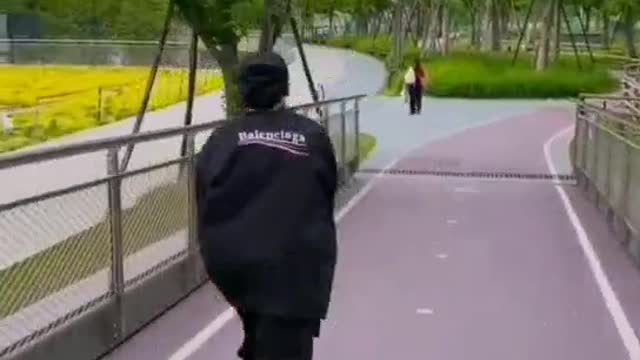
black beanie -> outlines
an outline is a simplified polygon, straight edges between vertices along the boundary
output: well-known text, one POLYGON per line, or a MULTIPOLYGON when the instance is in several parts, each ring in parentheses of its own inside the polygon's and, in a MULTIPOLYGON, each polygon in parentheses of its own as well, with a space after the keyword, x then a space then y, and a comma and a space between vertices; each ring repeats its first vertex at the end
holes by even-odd
POLYGON ((281 56, 275 53, 269 52, 263 54, 253 55, 244 60, 240 66, 239 73, 239 91, 245 106, 251 108, 258 110, 266 110, 271 109, 279 103, 284 97, 288 96, 289 90, 289 75, 287 65, 281 56))

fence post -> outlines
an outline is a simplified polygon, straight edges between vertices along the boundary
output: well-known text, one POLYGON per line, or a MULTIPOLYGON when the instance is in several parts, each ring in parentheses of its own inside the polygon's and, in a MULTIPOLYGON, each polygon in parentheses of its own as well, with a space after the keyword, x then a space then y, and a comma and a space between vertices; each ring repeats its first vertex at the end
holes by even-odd
POLYGON ((356 98, 354 104, 354 117, 355 125, 354 123, 355 128, 354 133, 355 131, 355 153, 356 155, 355 160, 355 167, 354 171, 358 169, 360 165, 361 158, 360 147, 360 107, 359 100, 360 99, 356 98))
POLYGON ((632 158, 633 150, 629 144, 625 144, 625 162, 623 180, 623 184, 624 194, 622 199, 621 210, 622 221, 624 221, 625 241, 628 241, 630 236, 629 227, 627 223, 629 213, 628 204, 629 194, 631 190, 631 183, 630 179, 631 175, 631 170, 632 158))
POLYGON ((101 124, 103 117, 102 111, 103 105, 103 89, 101 85, 100 87, 98 87, 97 116, 97 124, 101 124))
POLYGON ((110 291, 115 298, 117 315, 115 318, 114 329, 114 337, 117 339, 122 337, 125 326, 125 322, 123 310, 124 280, 124 260, 123 237, 121 186, 122 181, 120 177, 118 154, 119 148, 115 147, 108 150, 107 157, 107 173, 109 177, 108 184, 110 225, 111 229, 111 268, 110 291))
POLYGON ((199 250, 197 232, 197 211, 196 188, 196 172, 195 149, 195 135, 190 133, 186 138, 186 167, 184 175, 186 175, 187 187, 187 213, 188 255, 190 259, 190 263, 193 267, 194 283, 197 283, 199 277, 198 270, 199 250))
POLYGON ((579 185, 580 179, 579 173, 580 171, 580 164, 577 163, 579 158, 578 153, 578 139, 580 135, 581 119, 580 112, 581 114, 581 109, 580 103, 577 108, 576 114, 576 118, 574 130, 574 139, 573 139, 571 155, 572 161, 572 165, 577 178, 578 183, 579 185))
POLYGON ((343 182, 347 180, 347 166, 348 168, 347 159, 347 141, 346 136, 347 138, 346 129, 346 113, 347 109, 345 101, 342 101, 340 105, 341 119, 340 123, 341 127, 340 129, 341 137, 341 146, 340 153, 343 182))
POLYGON ((595 193, 595 200, 596 208, 600 209, 599 208, 600 204, 600 193, 598 187, 598 174, 599 166, 600 158, 599 160, 600 133, 600 129, 596 127, 593 134, 594 138, 594 160, 593 171, 594 175, 593 178, 593 182, 595 193))
POLYGON ((321 122, 322 126, 326 129, 328 134, 330 135, 329 115, 329 106, 330 105, 326 104, 321 108, 322 115, 321 113, 321 122))
POLYGON ((612 159, 613 137, 609 134, 605 134, 609 138, 607 146, 607 155, 606 186, 606 201, 605 208, 606 218, 610 225, 612 224, 614 219, 614 214, 612 206, 611 197, 612 191, 612 159))

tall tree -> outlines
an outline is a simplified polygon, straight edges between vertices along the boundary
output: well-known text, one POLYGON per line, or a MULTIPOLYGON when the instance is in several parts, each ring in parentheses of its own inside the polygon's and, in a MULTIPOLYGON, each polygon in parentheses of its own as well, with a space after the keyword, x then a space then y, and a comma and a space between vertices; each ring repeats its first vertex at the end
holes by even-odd
MULTIPOLYGON (((242 111, 238 87, 238 67, 240 62, 238 44, 241 38, 247 33, 251 24, 261 20, 244 18, 247 14, 247 8, 256 4, 249 0, 175 0, 176 4, 187 21, 197 33, 204 44, 220 66, 224 81, 225 108, 228 115, 236 115, 242 111)), ((267 3, 270 7, 264 11, 273 21, 282 21, 277 19, 278 9, 273 9, 282 6, 277 2, 285 0, 274 0, 267 3)))
POLYGON ((551 37, 554 11, 557 7, 557 0, 543 0, 545 1, 543 21, 540 42, 538 46, 536 65, 536 69, 539 71, 543 71, 547 69, 550 59, 550 53, 551 37))

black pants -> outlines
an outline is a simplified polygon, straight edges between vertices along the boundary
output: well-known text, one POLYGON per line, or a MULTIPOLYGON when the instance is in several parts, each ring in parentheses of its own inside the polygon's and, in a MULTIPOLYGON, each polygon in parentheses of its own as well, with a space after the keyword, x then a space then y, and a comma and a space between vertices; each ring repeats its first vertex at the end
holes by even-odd
POLYGON ((304 319, 287 318, 237 311, 242 321, 245 337, 242 345, 238 352, 238 356, 244 360, 312 360, 313 354, 313 341, 319 334, 319 321, 304 319))
POLYGON ((422 104, 423 90, 421 86, 409 85, 407 90, 409 95, 410 103, 410 113, 412 114, 421 113, 422 104))

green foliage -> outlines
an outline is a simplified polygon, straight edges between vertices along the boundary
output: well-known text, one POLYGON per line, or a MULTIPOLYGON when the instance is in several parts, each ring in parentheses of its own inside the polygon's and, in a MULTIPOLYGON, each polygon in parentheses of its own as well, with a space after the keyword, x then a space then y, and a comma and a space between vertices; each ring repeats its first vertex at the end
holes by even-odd
MULTIPOLYGON (((581 93, 602 93, 616 89, 617 83, 609 74, 606 66, 600 63, 591 66, 588 56, 584 55, 581 59, 585 69, 581 71, 577 68, 574 56, 565 56, 548 70, 541 73, 534 70, 532 58, 523 56, 515 66, 511 66, 511 54, 492 54, 472 52, 458 52, 445 57, 436 57, 428 61, 425 65, 430 75, 431 86, 427 91, 430 95, 447 97, 488 98, 555 98, 574 97, 581 93)), ((330 46, 349 48, 384 59, 392 47, 389 39, 377 39, 349 38, 347 39, 335 39, 328 42, 330 46)), ((392 75, 388 94, 397 95, 401 92, 403 79, 402 72, 392 75)), ((404 54, 404 67, 408 66, 420 55, 419 50, 414 47, 409 47, 404 54)), ((620 60, 613 58, 611 62, 620 60)))
POLYGON ((511 58, 504 56, 476 53, 462 53, 434 59, 426 64, 431 80, 431 85, 427 92, 433 96, 450 97, 481 98, 556 98, 575 97, 582 93, 604 93, 612 91, 617 87, 617 83, 602 66, 589 66, 587 70, 579 71, 572 58, 565 58, 544 72, 536 72, 531 65, 531 59, 524 59, 515 65, 511 67, 511 58))
POLYGON ((16 13, 37 15, 44 23, 47 37, 131 39, 150 40, 156 40, 161 32, 164 18, 169 1, 164 0, 47 0, 3 0, 0 5, 0 13, 16 13))
MULTIPOLYGON (((358 37, 345 37, 332 39, 327 42, 327 46, 352 49, 358 52, 370 55, 382 59, 386 59, 392 48, 392 39, 388 37, 379 37, 375 39, 358 37)), ((403 64, 407 65, 420 56, 420 50, 414 46, 410 46, 405 49, 403 64)))
POLYGON ((375 149, 377 143, 377 139, 373 136, 369 134, 365 133, 361 133, 359 137, 359 141, 360 145, 359 148, 361 163, 367 160, 373 153, 375 149))

